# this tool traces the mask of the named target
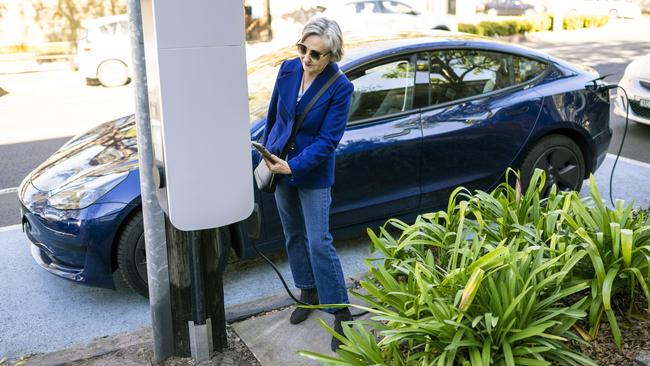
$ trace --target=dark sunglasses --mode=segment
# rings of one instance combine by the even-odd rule
[[[319,61],[322,57],[324,57],[331,53],[329,52],[323,53],[313,50],[308,49],[305,45],[299,42],[296,44],[298,52],[301,56],[308,54],[311,59],[315,61]]]

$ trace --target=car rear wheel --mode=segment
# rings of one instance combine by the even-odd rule
[[[123,278],[129,287],[142,296],[148,297],[147,272],[143,218],[142,212],[139,211],[129,220],[120,235],[118,243],[117,254],[117,262]]]
[[[544,138],[535,145],[528,152],[521,166],[521,172],[523,187],[527,187],[533,174],[535,169],[540,169],[546,172],[546,185],[542,193],[545,198],[550,192],[551,187],[555,184],[559,190],[570,191],[579,191],[582,186],[585,174],[585,164],[583,155],[580,148],[573,140],[568,137],[560,135],[551,135]]]
[[[97,70],[97,78],[101,84],[107,87],[115,87],[125,85],[129,80],[128,73],[128,69],[126,65],[122,62],[118,60],[108,60],[101,63]]]

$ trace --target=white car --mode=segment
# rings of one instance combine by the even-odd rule
[[[402,2],[390,0],[356,0],[336,3],[326,8],[322,15],[337,21],[344,32],[361,33],[365,35],[372,35],[399,32],[438,30],[457,31],[458,25],[455,19],[447,15],[433,16],[421,13],[412,7]]]
[[[618,84],[625,89],[630,99],[629,119],[636,122],[650,125],[650,53],[635,60],[628,65],[622,79]],[[627,104],[624,99],[624,93],[619,90],[616,97],[614,113],[625,118]]]
[[[88,84],[94,84],[98,82],[107,87],[112,87],[124,85],[131,79],[131,53],[128,26],[128,18],[126,14],[115,16],[103,17],[82,22],[83,29],[77,42],[77,61],[81,75],[85,77]]]

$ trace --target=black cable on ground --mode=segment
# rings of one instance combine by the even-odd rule
[[[613,184],[612,182],[615,169],[621,153],[625,140],[627,132],[629,119],[629,114],[630,104],[628,95],[626,91],[623,87],[616,85],[616,88],[620,88],[623,92],[625,96],[626,114],[624,131],[620,145],[610,174],[609,183],[609,194],[610,202],[613,208],[615,206],[613,198],[613,189],[612,191]]]
[[[257,254],[265,260],[274,270],[281,281],[286,291],[295,303],[303,305],[307,305],[311,306],[312,304],[305,303],[296,298],[290,290],[285,280],[282,275],[272,261],[257,248],[255,241],[252,241],[252,245]]]
[[[278,269],[272,261],[257,248],[255,241],[252,241],[252,245],[257,254],[265,260],[273,269],[279,278],[283,285],[287,293],[296,304],[304,305],[308,306],[312,306],[315,304],[309,304],[301,301],[295,297],[289,288],[284,278]],[[365,311],[357,314],[352,314],[352,317],[355,318],[369,313],[369,311]],[[321,309],[317,309],[317,310],[325,311]]]

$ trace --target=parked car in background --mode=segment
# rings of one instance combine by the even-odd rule
[[[519,0],[492,0],[486,2],[483,8],[486,13],[491,16],[510,16],[533,15],[544,12],[545,8],[542,4],[535,5],[531,3]]]
[[[442,14],[435,16],[421,13],[409,5],[398,1],[388,0],[356,0],[338,3],[332,2],[324,11],[322,15],[337,21],[343,31],[348,32],[368,34],[385,34],[387,30],[391,32],[410,31],[444,30],[449,31],[458,31],[458,24],[454,17]]]
[[[623,77],[618,84],[625,89],[630,99],[629,103],[630,107],[629,114],[629,119],[636,122],[650,125],[650,54],[638,58],[629,64],[626,69]],[[615,105],[615,114],[625,117],[627,110],[627,104],[624,98],[624,93],[618,90]]]
[[[562,0],[564,1],[553,2],[554,6],[559,7],[559,9],[570,15],[592,15],[609,16],[612,18],[635,18],[640,17],[642,13],[640,7],[636,2],[629,0]]]
[[[82,22],[83,28],[80,33],[80,37],[77,42],[77,62],[81,75],[86,78],[88,84],[100,84],[107,87],[112,87],[124,85],[131,79],[131,54],[127,15],[117,15],[89,20]]]
[[[366,227],[379,225],[392,216],[411,222],[418,214],[445,208],[450,194],[457,186],[488,191],[502,181],[507,167],[521,169],[524,185],[537,167],[547,172],[546,193],[554,183],[560,190],[579,190],[584,180],[600,166],[606,155],[612,134],[609,124],[609,93],[585,90],[585,85],[599,76],[595,71],[581,68],[537,51],[466,34],[439,32],[433,35],[387,36],[345,40],[346,54],[339,66],[354,85],[347,128],[336,150],[336,182],[332,189],[331,227],[336,238],[364,235]],[[50,272],[78,283],[113,288],[113,273],[118,267],[127,283],[140,294],[147,295],[146,261],[142,218],[135,119],[131,115],[101,125],[70,140],[22,181],[19,190],[23,225],[35,262]],[[273,195],[255,190],[255,211],[249,219],[227,227],[232,247],[240,258],[255,256],[251,244],[254,240],[262,251],[275,251],[284,247],[282,230]],[[284,59],[297,56],[293,47],[266,54],[248,64],[250,140],[260,140],[277,72]],[[251,171],[261,157],[251,148]],[[324,81],[320,76],[314,81],[315,87]]]

